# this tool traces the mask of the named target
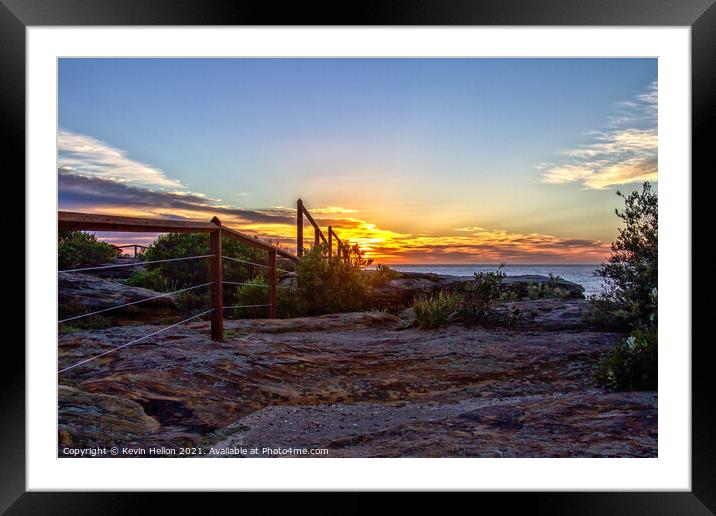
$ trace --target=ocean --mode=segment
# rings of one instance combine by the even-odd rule
[[[585,295],[597,294],[602,288],[602,279],[594,274],[597,264],[580,265],[506,265],[502,270],[509,276],[536,274],[547,276],[551,273],[565,279],[582,285],[585,289]],[[391,264],[390,267],[398,271],[431,273],[458,276],[472,276],[475,272],[486,271],[495,271],[499,265],[481,265],[477,264],[471,265],[434,265],[430,264],[422,265],[407,265]]]

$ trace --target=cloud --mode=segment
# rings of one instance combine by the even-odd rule
[[[356,230],[341,230],[341,235],[345,234],[353,241],[357,241],[364,250],[379,263],[401,262],[406,263],[424,262],[443,263],[541,263],[576,262],[593,263],[603,260],[609,253],[610,245],[598,240],[563,238],[541,233],[521,234],[498,229],[490,230],[477,227],[469,227],[470,231],[449,235],[420,235],[400,234],[365,223]]]
[[[658,180],[658,149],[657,110],[658,86],[653,81],[644,93],[638,95],[632,100],[620,103],[617,113],[610,118],[605,129],[591,132],[592,142],[560,153],[560,158],[554,162],[541,164],[536,168],[541,171],[541,182],[551,184],[581,183],[583,187],[590,189],[602,189],[617,185]]]
[[[82,209],[94,211],[105,211],[117,207],[126,211],[133,208],[140,209],[143,216],[159,215],[166,217],[173,214],[182,218],[209,220],[213,215],[226,216],[235,223],[248,224],[293,224],[295,220],[295,211],[285,208],[279,208],[255,210],[238,208],[220,204],[216,201],[208,198],[202,194],[183,192],[158,191],[134,186],[113,179],[79,174],[66,168],[58,168],[59,201],[63,209]]]
[[[316,220],[322,228],[332,225],[342,240],[357,244],[378,262],[488,263],[497,262],[538,263],[568,261],[596,262],[608,254],[609,246],[599,241],[578,239],[566,239],[544,234],[522,234],[471,226],[454,230],[455,234],[430,236],[399,233],[355,217],[328,216],[331,218],[318,216]],[[255,234],[282,243],[292,251],[295,244],[295,210],[289,208],[245,209],[219,204],[203,195],[186,192],[158,191],[134,186],[112,179],[82,175],[70,170],[58,168],[60,206],[64,209],[119,215],[197,220],[209,220],[217,214],[226,225],[250,234]],[[101,233],[103,239],[118,243],[148,243],[156,235],[124,235]],[[307,225],[306,242],[310,245],[312,232]],[[333,215],[335,210],[319,210],[311,210]],[[344,209],[353,215],[358,210]]]
[[[282,243],[287,249],[294,250],[296,209],[278,206],[261,209],[247,209],[229,205],[200,193],[190,191],[159,169],[128,159],[126,154],[92,138],[63,131],[61,150],[63,154],[58,169],[59,201],[61,209],[96,213],[187,220],[209,220],[216,214],[227,226]],[[361,219],[357,210],[347,207],[325,206],[310,209],[321,227],[333,226],[342,240],[357,244],[379,262],[487,263],[504,261],[527,263],[570,261],[596,262],[608,254],[608,245],[598,241],[567,239],[541,234],[521,234],[470,226],[448,230],[446,235],[415,235],[393,231]],[[155,235],[104,233],[99,237],[118,243],[149,243]],[[635,149],[648,145],[648,134],[618,137],[624,146]],[[606,167],[600,177],[608,183],[618,180],[613,175],[623,175],[623,167],[614,173]],[[632,163],[632,177],[651,174],[650,170]],[[312,233],[307,225],[306,243],[310,245]],[[596,178],[578,178],[595,184]]]
[[[84,176],[99,177],[141,186],[177,189],[184,189],[183,185],[177,180],[169,178],[162,170],[129,158],[126,152],[111,146],[95,138],[85,135],[75,133],[65,129],[60,129],[57,136],[58,156],[58,166]]]
[[[538,263],[575,262],[594,262],[602,260],[609,252],[609,245],[598,240],[561,238],[551,235],[535,233],[529,234],[512,233],[504,230],[481,230],[468,235],[417,237],[401,237],[381,245],[374,246],[372,251],[379,261],[384,257],[386,261],[411,262],[457,263],[497,263],[501,262]]]
[[[345,214],[356,213],[358,210],[346,208],[331,206],[328,206],[320,208],[313,208],[310,210],[312,214],[325,214],[330,215],[341,214]]]
[[[468,232],[472,232],[483,231],[486,229],[478,226],[466,226],[468,227],[458,228],[454,229],[457,231]]]

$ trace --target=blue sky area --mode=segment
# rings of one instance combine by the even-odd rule
[[[157,203],[138,200],[145,191],[196,200],[198,219],[212,206],[263,213],[292,207],[299,196],[311,207],[385,231],[388,239],[415,243],[420,238],[477,237],[477,233],[531,235],[606,243],[616,235],[615,189],[630,190],[645,179],[656,180],[656,123],[657,61],[653,59],[60,59],[59,64],[59,152],[61,208],[87,211],[118,210],[123,207],[119,184],[129,189],[127,211],[166,216],[170,209],[156,210]],[[278,226],[236,216],[236,222],[265,235],[286,233]],[[476,259],[463,244],[446,246],[445,261]],[[376,244],[376,251],[393,260],[399,252]],[[433,258],[423,249],[412,261]],[[176,213],[188,217],[185,205]]]

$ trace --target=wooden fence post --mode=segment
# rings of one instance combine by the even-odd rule
[[[298,199],[297,204],[297,256],[300,258],[303,254],[303,201],[300,199]]]
[[[222,240],[221,222],[216,216],[210,221],[217,226],[216,230],[210,233],[210,255],[212,253],[210,270],[211,280],[211,295],[213,312],[211,314],[211,338],[215,341],[224,341],[223,314],[222,253],[221,238]]]
[[[333,233],[332,226],[328,226],[328,255],[330,259],[332,256],[333,245],[332,241],[332,237]]]
[[[274,319],[277,317],[277,302],[276,289],[277,279],[276,256],[277,254],[275,250],[269,250],[268,253],[269,279],[269,299],[270,309],[269,318]]]

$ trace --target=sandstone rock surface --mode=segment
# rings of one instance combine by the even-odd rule
[[[400,278],[393,279],[384,285],[374,287],[372,297],[378,306],[394,307],[408,306],[416,296],[424,294],[431,295],[443,290],[461,292],[475,279],[470,276],[452,276],[429,273],[403,272]],[[534,275],[516,275],[503,278],[502,284],[507,286],[521,297],[526,296],[528,285],[541,285],[550,284],[551,280],[548,276]],[[578,284],[561,278],[554,281],[555,285],[563,291],[567,299],[584,299],[584,288]]]
[[[82,273],[61,273],[58,277],[58,300],[62,317],[70,317],[157,296],[162,293],[143,288],[129,286],[119,282],[93,275]],[[176,296],[165,296],[115,310],[101,314],[107,317],[153,321],[179,312]]]
[[[489,329],[456,325],[433,331],[405,328],[397,316],[380,311],[283,320],[226,320],[227,336],[225,343],[211,342],[207,322],[194,322],[108,355],[60,375],[60,440],[78,446],[89,444],[126,444],[127,438],[140,447],[196,445],[206,450],[237,446],[255,447],[326,448],[330,457],[432,457],[437,456],[506,457],[654,457],[657,453],[657,393],[608,393],[594,383],[595,364],[622,336],[590,331],[580,323],[585,300],[524,301],[525,325],[515,329]],[[60,368],[156,330],[158,326],[143,324],[81,332],[59,336]]]

